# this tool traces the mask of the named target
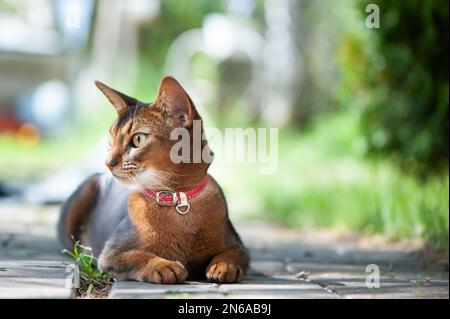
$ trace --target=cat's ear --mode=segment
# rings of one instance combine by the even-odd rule
[[[188,95],[182,87],[174,78],[170,76],[165,76],[161,81],[158,92],[157,102],[165,102],[164,104],[168,105],[171,114],[174,122],[177,127],[183,127],[187,128],[191,126],[194,118],[195,111],[193,103]]]
[[[128,107],[136,105],[138,102],[137,100],[122,93],[117,91],[98,81],[95,81],[95,84],[100,90],[108,99],[114,107],[119,115],[123,114],[128,108]]]

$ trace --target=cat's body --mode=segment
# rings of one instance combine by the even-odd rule
[[[119,223],[128,217],[128,197],[131,189],[112,179],[110,175],[106,174],[95,174],[89,177],[74,193],[64,204],[59,222],[58,229],[59,237],[66,248],[73,246],[73,240],[66,235],[69,233],[81,241],[82,244],[91,248],[95,256],[99,256],[107,241],[113,234]],[[75,216],[75,211],[79,213],[77,221],[72,220],[70,224],[72,229],[67,229],[68,219],[70,215]],[[92,204],[82,209],[72,206],[83,202]],[[84,214],[80,213],[84,210]]]
[[[212,177],[208,175],[209,181],[207,188],[197,197],[190,201],[190,214],[182,215],[178,213],[170,206],[160,206],[137,193],[133,194],[131,200],[142,204],[147,214],[141,216],[128,213],[128,201],[132,190],[107,176],[97,174],[88,178],[65,204],[60,221],[58,232],[61,240],[67,249],[71,248],[73,241],[68,235],[70,233],[78,238],[84,245],[91,247],[95,256],[100,256],[108,242],[108,248],[118,248],[124,250],[139,249],[143,246],[151,246],[158,256],[166,259],[180,261],[186,268],[191,279],[199,279],[204,277],[204,271],[212,257],[225,248],[225,243],[214,243],[216,237],[227,239],[229,246],[243,246],[228,218],[226,209],[212,209],[204,206],[200,203],[211,201],[215,204],[225,201],[219,187]],[[77,228],[70,231],[66,227],[70,212],[74,217],[78,212],[78,220],[73,220],[71,226]],[[150,228],[140,230],[150,237],[141,243],[137,236],[139,227]],[[93,203],[83,211],[73,207],[77,203]],[[148,223],[139,219],[141,218],[152,220]],[[118,279],[127,279],[119,274]]]
[[[73,245],[72,236],[93,249],[94,254],[99,256],[99,264],[102,270],[111,272],[117,279],[127,279],[160,283],[177,283],[189,278],[195,279],[204,278],[218,282],[236,282],[242,280],[249,263],[248,253],[229,220],[225,198],[217,182],[207,174],[208,163],[174,163],[169,156],[170,150],[174,143],[167,136],[174,127],[185,127],[191,132],[193,119],[201,119],[189,97],[173,78],[168,77],[162,80],[157,101],[153,103],[141,103],[101,84],[97,84],[116,108],[120,117],[110,130],[112,141],[107,164],[115,178],[123,183],[133,185],[133,189],[113,180],[104,181],[104,176],[94,175],[87,179],[63,206],[58,227],[59,238],[67,249]],[[189,199],[190,210],[185,214],[180,214],[174,206],[163,205],[145,195],[144,188],[159,191],[169,189],[174,192],[186,192],[207,177],[206,187],[194,197]],[[206,141],[201,141],[202,149],[207,148]]]

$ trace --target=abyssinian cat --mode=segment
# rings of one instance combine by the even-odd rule
[[[177,81],[171,77],[166,77],[161,81],[156,102],[144,103],[110,88],[99,82],[95,82],[117,111],[118,118],[110,129],[110,144],[106,164],[114,178],[103,184],[104,175],[97,174],[90,177],[75,191],[62,207],[58,228],[58,235],[61,242],[68,250],[72,248],[73,238],[92,248],[95,256],[99,256],[100,270],[110,272],[117,280],[132,280],[159,283],[177,283],[185,280],[206,278],[210,281],[222,283],[240,282],[244,277],[249,263],[249,255],[228,217],[226,201],[219,185],[207,172],[209,164],[203,160],[195,163],[187,161],[174,164],[169,152],[176,141],[170,139],[170,132],[178,127],[188,129],[192,143],[199,142],[202,150],[208,147],[206,140],[196,141],[192,131],[194,121],[202,121],[191,99]]]

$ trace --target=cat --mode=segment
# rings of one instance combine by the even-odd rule
[[[91,248],[98,259],[99,270],[111,273],[115,279],[170,284],[179,283],[187,280],[206,279],[211,282],[230,283],[243,281],[250,261],[248,252],[229,219],[225,197],[218,183],[207,173],[209,162],[192,163],[184,162],[176,164],[171,160],[170,151],[176,141],[170,139],[170,132],[177,128],[186,128],[192,138],[193,121],[202,121],[191,99],[179,83],[173,77],[167,76],[161,81],[155,102],[144,103],[117,91],[96,80],[96,85],[112,104],[117,112],[118,118],[109,130],[110,142],[106,164],[114,178],[105,183],[105,175],[95,174],[89,177],[70,197],[62,206],[58,227],[58,239],[67,250],[72,248],[74,239]],[[182,205],[182,207],[160,203],[162,197],[172,199]],[[192,198],[187,199],[183,194],[189,194],[187,190],[195,190]],[[203,150],[208,147],[206,139],[199,142]],[[163,196],[155,198],[148,195]],[[167,190],[171,192],[156,193]]]

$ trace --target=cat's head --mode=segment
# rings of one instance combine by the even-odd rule
[[[144,103],[117,91],[96,80],[96,85],[105,95],[117,111],[118,117],[109,130],[110,142],[106,163],[113,176],[122,183],[155,189],[169,189],[173,190],[191,186],[203,178],[209,165],[202,161],[198,163],[174,163],[170,155],[173,145],[178,141],[170,139],[170,135],[173,130],[179,128],[185,128],[190,134],[191,145],[195,137],[193,133],[193,126],[194,122],[201,124],[201,119],[192,101],[180,84],[173,77],[166,77],[161,81],[156,101],[149,103]],[[206,140],[200,141],[202,149],[207,146]]]

